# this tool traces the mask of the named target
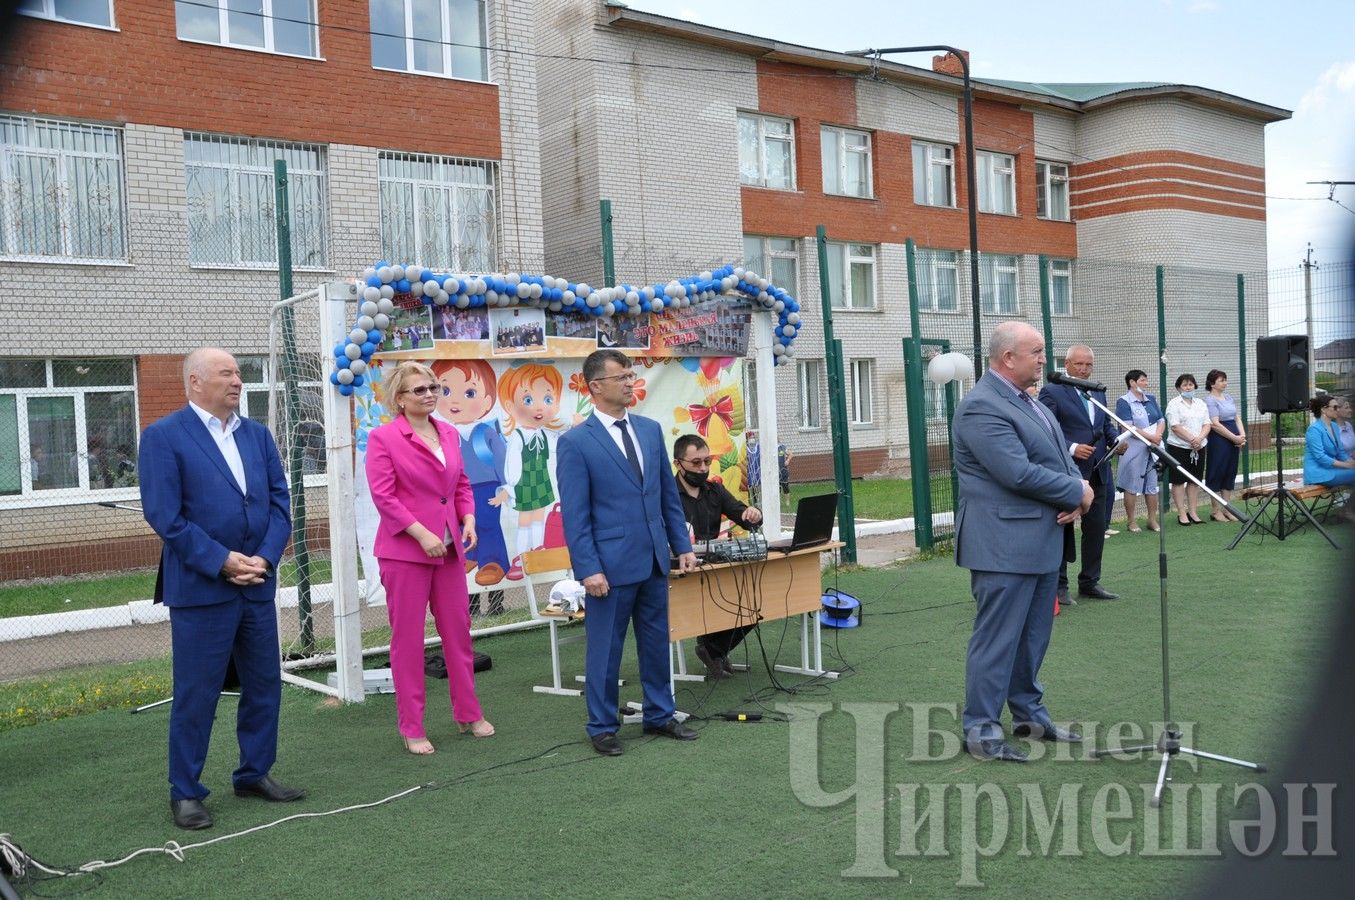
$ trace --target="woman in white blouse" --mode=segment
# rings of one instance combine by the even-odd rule
[[[1196,397],[1197,382],[1192,374],[1184,373],[1176,379],[1175,386],[1180,395],[1168,402],[1166,414],[1168,429],[1166,441],[1168,452],[1179,465],[1197,479],[1203,477],[1206,443],[1211,427],[1209,412],[1204,400]],[[1176,507],[1178,523],[1184,526],[1203,523],[1197,513],[1199,502],[1199,487],[1174,468],[1170,477],[1172,501]]]

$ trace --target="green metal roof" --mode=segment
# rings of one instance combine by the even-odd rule
[[[1169,87],[1169,83],[1153,82],[1072,83],[1036,83],[1008,80],[977,78],[976,81],[1012,89],[1055,97],[1075,102],[1085,102],[1127,91],[1156,88]]]

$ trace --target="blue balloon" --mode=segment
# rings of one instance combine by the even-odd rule
[[[433,279],[433,273],[428,269],[422,269],[420,272],[419,281],[425,282]]]
[[[396,282],[394,286],[397,293],[408,293],[411,288],[411,282],[407,279],[401,279]]]
[[[649,300],[642,300],[639,306],[642,312],[651,312],[651,304]]]
[[[372,275],[367,278],[366,281],[367,286],[377,287],[379,288],[382,284],[381,279],[376,275]]]
[[[376,353],[377,344],[369,340],[365,342],[361,345],[362,355],[364,359],[369,358],[375,351]]]
[[[333,385],[339,385],[337,370],[329,375],[329,379]]]
[[[365,380],[363,375],[355,375],[352,381],[351,386],[355,388],[362,386]]]
[[[378,330],[374,329],[368,332],[368,341],[375,345],[377,345],[381,343],[383,339],[382,333]]]
[[[352,384],[341,384],[337,386],[339,391],[345,397],[353,395],[354,390]]]
[[[374,268],[388,267],[392,264],[389,261],[383,260],[379,260],[374,264]]]
[[[346,358],[346,355],[345,351],[346,343],[336,345],[334,349],[334,356],[338,359]]]
[[[335,360],[337,369],[348,369],[351,364],[351,360],[346,356]]]

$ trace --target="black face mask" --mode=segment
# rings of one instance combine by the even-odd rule
[[[708,471],[691,471],[684,469],[682,475],[687,484],[698,488],[707,483],[709,474]]]

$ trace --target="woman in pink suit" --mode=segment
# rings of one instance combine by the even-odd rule
[[[396,695],[399,730],[410,753],[421,755],[434,753],[423,726],[425,699],[424,646],[426,614],[431,609],[446,661],[453,714],[460,732],[488,738],[495,730],[483,716],[475,691],[463,544],[472,549],[477,541],[472,490],[463,469],[458,436],[453,427],[430,418],[441,390],[432,371],[420,363],[402,363],[384,380],[385,405],[398,411],[395,420],[372,431],[367,438],[366,471],[372,497],[381,519],[375,542],[391,628],[391,666]]]

